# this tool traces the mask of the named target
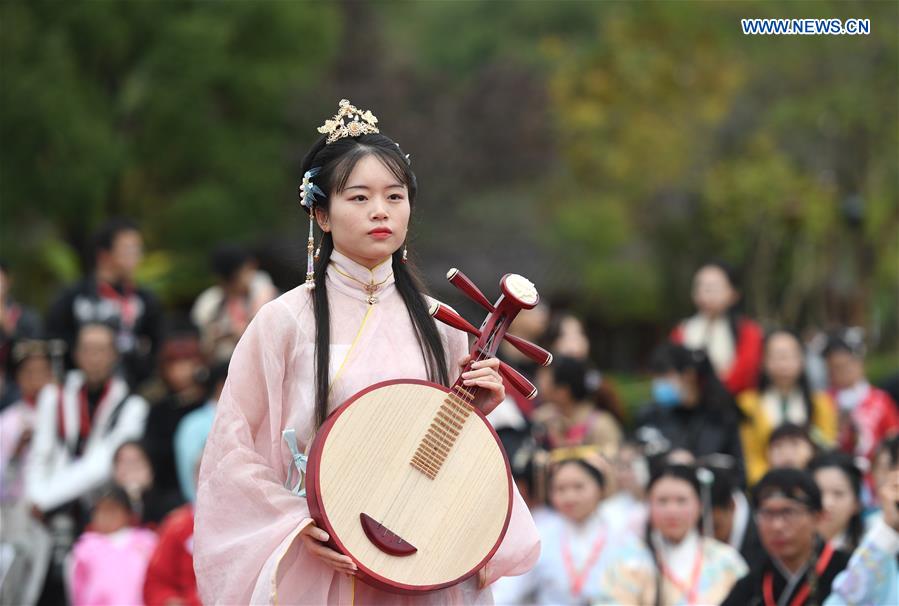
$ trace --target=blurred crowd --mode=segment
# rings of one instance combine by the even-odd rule
[[[165,313],[156,297],[134,279],[144,253],[140,228],[132,221],[114,218],[101,228],[94,239],[94,270],[81,280],[62,289],[43,316],[15,301],[12,268],[0,264],[0,363],[4,370],[0,392],[0,510],[3,530],[0,545],[0,604],[149,604],[169,606],[199,604],[192,562],[193,507],[199,461],[225,380],[232,350],[259,307],[279,295],[267,274],[258,270],[252,255],[237,245],[222,245],[211,253],[210,264],[219,282],[198,295],[189,314]]]
[[[854,328],[796,334],[788,327],[766,327],[740,312],[740,283],[728,266],[713,261],[696,270],[691,288],[696,312],[676,325],[650,356],[651,398],[638,407],[624,405],[613,381],[591,363],[591,341],[576,314],[542,305],[520,314],[510,332],[543,345],[555,356],[550,367],[538,367],[510,346],[499,354],[539,386],[534,402],[507,388],[507,399],[489,417],[508,454],[513,476],[536,521],[542,540],[541,558],[529,574],[499,579],[492,588],[497,604],[820,604],[897,603],[899,536],[899,374],[877,387],[866,378],[864,333]],[[197,470],[235,345],[258,309],[279,294],[271,280],[239,245],[221,245],[209,258],[218,283],[198,295],[189,314],[165,313],[156,297],[134,279],[144,251],[140,229],[131,220],[113,219],[96,234],[93,270],[79,282],[63,287],[43,316],[14,299],[14,268],[0,264],[0,470],[0,604],[199,604],[191,554]]]
[[[897,555],[899,551],[899,412],[896,374],[878,388],[866,380],[863,333],[855,327],[800,335],[786,327],[767,328],[740,312],[740,286],[731,267],[712,261],[696,270],[691,289],[696,313],[678,323],[655,349],[650,359],[651,397],[630,415],[622,408],[614,383],[590,363],[590,343],[582,322],[573,314],[540,309],[524,312],[512,327],[517,334],[540,342],[555,355],[550,367],[536,368],[511,348],[501,355],[538,383],[541,398],[536,404],[511,396],[490,416],[508,452],[513,475],[535,518],[543,544],[538,565],[524,576],[502,578],[493,585],[496,604],[731,604],[897,604]]]

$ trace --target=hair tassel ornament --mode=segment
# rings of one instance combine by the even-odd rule
[[[314,237],[314,208],[316,196],[324,197],[324,192],[316,185],[311,181],[320,171],[322,167],[314,167],[304,173],[302,182],[299,193],[300,203],[309,214],[309,227],[307,247],[307,268],[305,286],[310,289],[315,288],[314,273],[314,259],[318,259],[318,252],[315,248]]]

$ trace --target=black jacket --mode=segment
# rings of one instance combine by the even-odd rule
[[[739,551],[749,567],[752,568],[763,563],[767,557],[766,553],[761,543],[756,524],[752,516],[750,515],[746,528],[739,547]]]
[[[693,408],[688,408],[683,406],[663,407],[656,404],[650,404],[643,408],[637,416],[637,438],[642,441],[648,441],[648,452],[655,450],[659,452],[677,449],[685,449],[698,458],[717,453],[729,455],[736,460],[738,477],[743,477],[743,458],[739,430],[739,418],[735,408],[706,406],[701,404]]]
[[[117,345],[121,358],[123,374],[133,389],[154,372],[157,350],[161,339],[163,317],[162,308],[157,298],[148,290],[137,286],[134,292],[138,300],[133,327],[129,330],[122,322],[119,306],[100,295],[96,277],[91,275],[64,289],[48,310],[46,320],[47,337],[64,339],[69,346],[68,364],[71,369],[71,351],[80,328],[84,324],[94,322],[108,323],[118,330]],[[122,288],[115,288],[121,294]]]
[[[764,606],[763,581],[767,572],[772,573],[774,601],[778,601],[788,582],[767,554],[762,561],[751,569],[749,573],[738,581],[722,604],[722,606]],[[849,561],[850,555],[841,551],[835,551],[816,585],[815,591],[803,604],[809,606],[813,604],[820,606],[830,593],[832,584],[836,576],[845,568]],[[808,579],[807,575],[805,581],[798,584],[789,597],[788,604]],[[819,556],[821,550],[820,546],[816,551],[815,562]],[[811,568],[815,567],[813,562]]]
[[[154,485],[160,490],[166,493],[172,493],[181,496],[180,486],[177,477],[174,449],[174,436],[178,425],[185,416],[205,403],[205,399],[201,398],[193,401],[186,401],[176,394],[170,393],[151,407],[146,422],[143,442],[152,464],[154,472]]]

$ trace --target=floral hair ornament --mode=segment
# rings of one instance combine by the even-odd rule
[[[314,234],[313,230],[314,214],[314,208],[316,197],[324,198],[324,193],[317,185],[312,182],[312,178],[318,175],[322,167],[314,167],[304,173],[302,182],[299,189],[299,196],[300,204],[309,215],[309,230],[307,246],[307,269],[305,285],[309,288],[314,288],[314,266],[313,259],[318,257],[318,253],[313,254],[314,246]]]
[[[324,197],[324,193],[316,184],[312,183],[312,179],[319,174],[321,167],[314,167],[304,173],[302,183],[299,191],[301,204],[307,211],[311,213],[315,202],[316,196]]]
[[[366,134],[380,133],[376,125],[379,120],[368,110],[363,112],[350,103],[347,99],[340,99],[338,113],[317,129],[319,133],[328,134],[326,144],[330,144],[343,137],[354,137]]]
[[[328,134],[326,144],[330,144],[344,137],[355,137],[367,134],[380,133],[376,125],[378,120],[369,110],[363,111],[358,109],[346,99],[340,99],[338,112],[317,129],[319,133]],[[324,192],[311,180],[320,173],[321,167],[315,167],[305,172],[299,191],[300,203],[309,214],[310,220],[307,248],[307,269],[305,285],[310,289],[315,287],[314,274],[314,260],[318,259],[319,252],[315,250],[313,225],[314,219],[314,207],[317,197],[324,197]],[[405,161],[410,162],[408,154]]]

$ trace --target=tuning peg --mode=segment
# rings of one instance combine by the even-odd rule
[[[457,313],[439,302],[434,302],[429,309],[430,315],[436,319],[448,325],[478,337],[481,335],[480,331]]]
[[[472,300],[477,303],[489,312],[493,312],[495,308],[477,286],[457,268],[451,268],[447,274],[447,280],[456,287]]]
[[[537,394],[537,388],[526,378],[519,372],[505,362],[500,361],[499,372],[510,384],[514,389],[523,395],[526,399],[531,400],[535,398]]]
[[[549,366],[553,358],[552,354],[546,350],[528,341],[510,334],[505,334],[504,339],[511,345],[517,349],[523,354],[529,358],[542,366]]]

